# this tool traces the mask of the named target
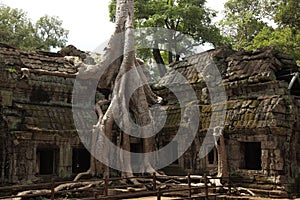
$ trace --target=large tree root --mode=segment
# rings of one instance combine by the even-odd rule
[[[102,181],[91,181],[72,183],[68,183],[59,185],[54,188],[54,193],[65,190],[69,190],[76,189],[76,191],[84,190],[90,188],[95,185],[103,184],[104,181],[100,180]],[[41,189],[39,190],[30,190],[19,192],[16,196],[18,197],[12,198],[10,199],[15,200],[21,200],[23,196],[29,195],[40,196],[45,196],[53,194],[51,189]]]
[[[77,174],[73,181],[78,181],[81,177],[85,176],[92,175],[91,169],[87,170],[89,171],[78,173],[80,174]]]

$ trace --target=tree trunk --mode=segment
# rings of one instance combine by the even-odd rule
[[[174,47],[174,41],[173,34],[172,32],[168,32],[168,64],[171,64],[173,61],[173,57],[174,55],[172,51],[175,50]],[[174,27],[175,26],[171,24],[171,30],[175,30],[173,29]]]
[[[168,62],[170,65],[173,61],[173,55],[171,47],[168,53]],[[171,45],[170,44],[170,46],[171,46]]]
[[[159,71],[160,77],[163,77],[165,74],[167,70],[166,69],[164,61],[161,55],[160,51],[158,47],[158,45],[156,42],[155,47],[152,52],[154,59],[157,65]]]
[[[134,43],[134,0],[117,0],[116,26],[115,31],[111,38],[108,46],[100,64],[92,66],[81,63],[79,67],[80,78],[87,79],[94,78],[100,81],[98,82],[98,89],[106,89],[111,92],[109,101],[104,101],[109,104],[107,111],[103,114],[99,103],[97,109],[99,118],[98,123],[94,126],[91,150],[91,152],[96,154],[100,153],[106,156],[108,164],[109,162],[109,157],[113,156],[108,148],[108,145],[99,143],[100,132],[104,133],[109,140],[112,140],[113,128],[115,117],[119,119],[120,124],[126,126],[125,130],[120,127],[121,130],[120,137],[122,141],[120,144],[124,151],[120,151],[119,158],[113,158],[120,160],[122,168],[122,176],[128,176],[132,175],[132,171],[130,153],[125,153],[130,151],[130,136],[131,132],[130,121],[131,116],[129,110],[133,114],[135,121],[139,126],[144,126],[150,124],[152,118],[148,103],[152,104],[161,101],[161,98],[157,97],[151,90],[150,86],[146,84],[141,87],[137,87],[134,93],[130,96],[132,88],[135,88],[135,84],[146,79],[140,67],[141,63],[135,58]],[[144,139],[144,152],[150,152],[154,151],[155,145],[154,137]],[[150,157],[144,156],[144,163],[146,162],[145,172],[151,172],[155,171],[150,163]],[[95,160],[91,158],[91,169],[86,173],[96,174]],[[105,76],[100,79],[98,71],[105,68]],[[141,135],[148,135],[153,130],[145,129],[141,129],[146,132]],[[104,171],[104,175],[109,175],[109,167],[107,166]],[[111,63],[111,59],[116,61]],[[129,75],[132,71],[133,75]],[[129,101],[129,109],[127,104]],[[98,135],[98,139],[94,138]],[[118,54],[123,56],[117,56]],[[109,67],[104,67],[109,65]]]
[[[95,157],[92,155],[95,155],[96,148],[97,142],[97,136],[99,133],[99,125],[101,124],[103,117],[103,113],[101,107],[104,105],[108,104],[110,102],[107,100],[100,100],[96,105],[96,109],[98,116],[98,122],[94,127],[92,132],[91,147],[91,148],[90,167],[88,171],[77,174],[75,178],[74,177],[74,181],[78,181],[81,177],[87,175],[91,175],[93,176],[102,172],[103,173],[104,173],[108,170],[107,169],[102,163],[101,169],[98,169],[97,165],[97,161]],[[101,172],[97,171],[100,170],[101,170]]]

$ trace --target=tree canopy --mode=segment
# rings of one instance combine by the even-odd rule
[[[173,31],[166,35],[166,37],[162,38],[162,33],[158,34],[152,33],[144,33],[149,37],[140,37],[143,38],[149,38],[149,41],[142,41],[145,42],[151,42],[151,44],[155,48],[141,51],[138,51],[139,56],[148,58],[152,55],[156,62],[156,63],[161,64],[170,63],[179,59],[180,56],[190,50],[196,45],[206,43],[210,43],[216,46],[220,45],[222,38],[219,30],[212,22],[212,18],[216,16],[216,12],[205,7],[205,0],[135,0],[135,27],[140,28],[151,27],[168,29]],[[110,17],[111,21],[114,21],[116,0],[112,0],[109,6],[110,10]],[[189,41],[183,41],[182,39],[183,35],[188,36],[194,41],[197,41],[197,44]],[[163,45],[167,51],[161,51]],[[164,75],[162,71],[160,75]]]
[[[251,1],[247,0],[228,0],[225,4],[225,15],[221,23],[223,33],[228,37],[234,49],[244,48],[242,49],[252,50],[268,46],[272,46],[277,49],[292,55],[296,60],[300,60],[300,14],[300,6],[298,0],[281,0],[277,1],[273,0],[255,0]]]
[[[298,0],[280,0],[276,7],[273,7],[275,14],[275,21],[279,23],[280,25],[289,27],[290,28],[297,29],[299,32],[300,26],[300,4]]]
[[[62,28],[62,21],[57,17],[44,15],[35,24],[28,17],[26,13],[22,10],[14,8],[1,4],[0,5],[0,41],[9,45],[19,48],[27,50],[42,50],[49,51],[51,48],[64,47],[67,41],[68,31]]]

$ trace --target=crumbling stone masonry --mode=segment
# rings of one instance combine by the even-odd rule
[[[89,166],[89,155],[83,147],[77,135],[72,116],[71,102],[74,79],[77,69],[58,54],[42,52],[38,53],[23,51],[1,44],[0,47],[0,134],[1,139],[0,148],[0,178],[1,182],[17,182],[37,179],[43,177],[53,176],[68,177],[81,170],[86,170]],[[35,73],[29,73],[28,70],[35,70]],[[85,156],[79,160],[78,156]]]
[[[184,75],[195,91],[199,101],[192,106],[199,106],[200,112],[200,121],[198,133],[191,147],[173,165],[192,173],[215,173],[217,164],[217,154],[215,148],[203,159],[199,159],[198,153],[205,135],[212,133],[209,127],[212,112],[218,112],[226,108],[226,118],[224,128],[230,172],[235,175],[258,177],[265,181],[293,183],[299,175],[300,170],[299,125],[300,87],[296,63],[288,56],[269,48],[252,52],[241,51],[236,52],[227,48],[221,48],[193,56],[171,65],[168,73],[152,88],[168,102],[163,107],[168,113],[166,124],[157,136],[157,146],[161,147],[171,141],[179,126],[181,110],[175,96],[163,84],[180,86],[182,84],[176,76],[174,70]],[[40,52],[29,52],[20,50],[0,44],[0,131],[1,135],[0,154],[0,180],[4,183],[16,183],[21,181],[34,180],[47,177],[69,177],[88,168],[89,155],[82,145],[74,127],[71,104],[74,80],[77,69],[60,54]],[[210,105],[209,92],[201,74],[196,73],[195,66],[201,70],[215,63],[221,73],[227,96],[227,101],[214,106]],[[134,152],[140,152],[142,145],[137,138],[132,138],[132,147]],[[181,141],[172,141],[176,150],[176,144]],[[174,153],[178,153],[182,150],[178,149]]]
[[[185,76],[196,92],[199,100],[199,108],[201,112],[199,130],[198,134],[192,146],[178,161],[180,167],[194,173],[215,173],[217,169],[217,154],[214,148],[205,159],[199,159],[198,154],[205,135],[213,132],[209,128],[209,124],[215,120],[211,118],[212,112],[219,112],[223,109],[227,109],[224,127],[224,134],[226,141],[228,160],[231,174],[245,176],[272,182],[294,183],[295,178],[299,176],[300,157],[299,144],[299,126],[300,86],[298,76],[298,68],[295,62],[288,56],[269,48],[252,52],[243,51],[235,52],[227,48],[222,48],[195,55],[177,63],[172,64],[169,71],[156,87],[157,93],[169,101],[165,107],[169,114],[165,127],[160,133],[160,140],[170,141],[176,133],[180,120],[180,109],[175,97],[169,90],[161,85],[177,86],[180,91],[180,79],[174,75],[175,70]],[[219,68],[227,94],[227,101],[211,107],[208,90],[203,78],[195,69],[200,71],[214,64]]]

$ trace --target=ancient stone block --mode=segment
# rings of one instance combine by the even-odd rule
[[[261,148],[263,149],[267,149],[265,150],[270,149],[274,149],[278,148],[277,145],[278,144],[277,141],[272,141],[266,140],[268,141],[263,141],[261,144]]]
[[[2,105],[7,106],[12,106],[12,98],[13,92],[11,91],[1,91]]]

